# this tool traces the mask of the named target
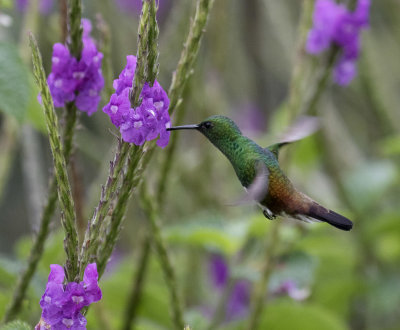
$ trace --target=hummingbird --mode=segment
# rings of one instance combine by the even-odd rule
[[[325,222],[339,229],[348,231],[352,229],[353,224],[349,219],[335,212],[324,207],[303,193],[297,190],[281,169],[278,161],[279,151],[281,147],[299,139],[299,136],[284,139],[280,142],[264,148],[260,146],[248,137],[244,136],[234,121],[227,117],[219,115],[215,115],[207,118],[199,124],[170,127],[167,131],[182,130],[196,130],[203,134],[208,140],[226,156],[232,165],[240,182],[247,192],[242,202],[254,201],[262,210],[265,217],[271,220],[278,216],[288,216],[295,219],[308,222],[313,221],[320,221]]]

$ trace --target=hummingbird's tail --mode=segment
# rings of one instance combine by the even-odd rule
[[[308,216],[321,221],[326,222],[335,227],[339,229],[348,231],[352,229],[353,224],[350,220],[343,216],[331,210],[327,209],[316,203],[312,203],[314,204],[311,206],[307,215]]]

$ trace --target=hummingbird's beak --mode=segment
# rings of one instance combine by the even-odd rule
[[[167,128],[167,131],[177,130],[192,129],[198,129],[200,126],[196,124],[197,125],[188,125],[178,126]]]

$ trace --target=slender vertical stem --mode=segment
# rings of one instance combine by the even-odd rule
[[[105,184],[102,188],[100,200],[88,225],[80,252],[79,263],[80,277],[82,278],[87,264],[96,260],[97,251],[101,243],[100,230],[104,220],[108,215],[110,203],[115,195],[117,194],[118,179],[121,174],[124,165],[128,156],[129,144],[124,142],[119,138],[116,152],[114,158],[110,163],[109,175]]]
[[[158,74],[159,69],[158,56],[159,58],[158,45],[159,28],[158,28],[156,12],[157,11],[156,4],[156,0],[151,0],[150,4],[149,13],[149,17],[150,23],[149,21],[148,40],[148,48],[147,65],[148,67],[147,80],[151,87],[153,85],[155,80]]]
[[[83,32],[81,24],[82,14],[82,7],[81,0],[68,0],[69,8],[68,16],[69,20],[69,35],[70,39],[68,45],[69,51],[70,49],[71,54],[79,60],[80,58],[83,46],[82,39],[82,34]]]
[[[142,198],[142,204],[150,223],[152,238],[156,250],[162,267],[165,280],[169,289],[173,321],[176,329],[184,329],[184,323],[181,304],[177,289],[175,272],[170,260],[168,253],[161,235],[159,224],[159,217],[154,203],[150,197],[143,191]]]
[[[148,263],[150,254],[151,240],[149,235],[146,235],[141,246],[141,253],[138,264],[136,272],[134,273],[132,289],[127,301],[124,315],[124,319],[123,323],[122,330],[128,330],[132,329],[136,316],[138,307],[140,303],[141,294],[146,273],[148,267]]]
[[[279,230],[281,223],[280,221],[275,221],[272,226],[268,241],[268,245],[265,250],[265,255],[263,259],[265,263],[264,268],[262,272],[261,279],[256,285],[253,292],[251,304],[251,310],[249,318],[249,322],[247,328],[249,330],[253,330],[258,329],[260,317],[263,307],[266,302],[265,295],[267,291],[268,287],[269,279],[272,272],[274,263],[274,259],[279,242]]]
[[[296,50],[294,62],[293,71],[291,78],[289,90],[288,103],[288,109],[291,121],[295,119],[296,115],[298,115],[300,110],[299,107],[302,101],[302,95],[304,95],[304,91],[302,87],[303,82],[306,68],[306,62],[307,57],[304,50],[309,30],[311,23],[311,19],[313,10],[314,0],[303,0],[302,8],[302,12],[299,24],[298,33],[298,38],[296,46]]]
[[[36,270],[39,261],[43,253],[44,247],[49,231],[50,222],[55,211],[58,194],[57,191],[57,185],[55,177],[51,177],[48,192],[48,197],[42,213],[39,229],[34,241],[28,260],[28,265],[19,278],[14,294],[5,314],[3,321],[7,322],[13,319],[19,312],[29,284]],[[76,124],[76,109],[72,103],[66,104],[65,123],[63,130],[63,144],[62,152],[64,156],[66,164],[68,164],[73,147],[73,135]],[[61,0],[60,18],[63,43],[67,38],[67,0]],[[74,10],[69,12],[75,19],[69,21],[74,21],[75,30],[78,23],[80,25],[80,16],[81,6],[80,1],[73,1]],[[76,36],[72,39],[74,43],[79,48],[80,42]]]
[[[35,40],[32,34],[30,36],[30,46],[32,50],[33,66],[35,79],[40,91],[42,98],[42,107],[44,111],[51,149],[52,151],[55,171],[55,175],[57,182],[58,194],[62,216],[61,220],[66,236],[64,241],[64,245],[67,256],[66,265],[66,276],[69,281],[73,281],[77,273],[77,250],[78,242],[75,224],[75,215],[74,204],[68,177],[66,163],[59,133],[58,122],[43,67],[41,56]]]
[[[36,270],[39,261],[43,253],[45,242],[49,232],[49,227],[55,208],[57,200],[57,185],[54,176],[51,181],[47,203],[43,211],[40,226],[29,256],[27,267],[19,278],[17,285],[14,291],[14,294],[4,316],[3,322],[6,323],[14,319],[21,309],[23,300],[30,282]]]
[[[158,68],[157,60],[158,56],[157,43],[157,32],[158,30],[156,18],[156,5],[154,0],[144,0],[138,30],[138,41],[137,62],[130,95],[131,104],[133,108],[137,107],[140,103],[140,93],[145,83],[149,81],[148,74],[155,78]],[[142,173],[152,152],[148,152],[139,167],[138,165],[143,155],[143,147],[132,145],[128,148],[129,157],[127,173],[122,178],[123,184],[119,192],[115,207],[112,213],[110,222],[102,225],[103,232],[106,232],[106,236],[105,241],[101,242],[97,250],[99,275],[101,275],[114,248],[121,226],[129,198],[134,187],[136,187],[140,180],[139,173]],[[148,67],[150,58],[152,62],[152,67]]]
[[[170,101],[170,113],[173,114],[176,110],[176,122],[179,123],[183,118],[185,109],[183,107],[179,107],[182,101],[182,96],[185,88],[190,77],[193,73],[194,65],[200,48],[201,42],[213,4],[214,0],[198,0],[197,2],[196,9],[182,53],[176,69],[173,75],[171,85],[168,93]],[[159,205],[162,205],[166,185],[177,143],[177,134],[173,134],[168,148],[167,153],[162,165],[157,194],[156,198],[157,198]]]
[[[236,283],[236,280],[230,277],[224,288],[218,301],[216,308],[214,312],[213,317],[207,330],[211,330],[216,329],[219,324],[224,321],[224,320],[226,316],[226,307],[228,302]]]
[[[112,214],[110,224],[107,229],[108,229],[104,241],[100,243],[97,255],[97,265],[99,276],[100,278],[104,272],[106,265],[115,245],[121,229],[121,225],[132,190],[137,186],[140,169],[139,163],[143,155],[143,151],[142,147],[132,145],[129,150],[128,158],[127,172],[123,180],[123,184],[119,191],[118,199]],[[81,273],[85,270],[81,267]]]
[[[147,60],[148,46],[149,21],[150,13],[150,6],[151,0],[143,0],[142,7],[141,15],[139,23],[138,34],[138,46],[136,58],[137,58],[137,63],[135,73],[132,84],[132,88],[130,92],[130,99],[132,108],[136,108],[140,103],[140,95],[143,87],[146,81],[147,75],[146,65]]]

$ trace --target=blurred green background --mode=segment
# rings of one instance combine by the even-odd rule
[[[363,43],[358,75],[347,89],[329,83],[316,108],[323,126],[318,133],[288,147],[282,152],[283,168],[296,186],[322,204],[352,219],[355,227],[349,232],[343,232],[322,223],[305,224],[289,219],[277,218],[281,223],[275,263],[269,286],[269,300],[262,313],[261,329],[400,329],[400,196],[399,173],[400,151],[400,3],[396,0],[372,2],[370,28],[363,32]],[[215,282],[215,257],[222,258],[231,281],[247,283],[240,298],[240,312],[227,309],[218,325],[222,329],[242,329],[248,318],[251,289],[260,277],[268,234],[272,225],[255,206],[229,206],[243,190],[227,160],[200,134],[182,131],[179,135],[179,145],[168,180],[161,212],[162,232],[178,277],[178,287],[184,303],[185,319],[194,329],[206,329],[226,287],[218,287]],[[315,71],[321,63],[298,48],[299,24],[303,5],[313,1],[237,0],[216,0],[213,9],[194,72],[184,96],[185,124],[197,123],[211,114],[222,114],[233,118],[247,135],[263,146],[273,144],[288,124],[291,112],[300,113],[300,108],[290,109],[289,96],[294,64],[302,60],[301,101],[315,80]],[[50,72],[52,44],[61,40],[59,2],[55,1],[46,13],[18,10],[16,2],[3,0],[0,4],[0,315],[4,313],[18,275],[25,265],[45,197],[52,166],[49,146],[30,71],[25,31],[33,30],[38,39],[47,72]],[[100,285],[103,291],[103,300],[94,305],[88,315],[88,329],[118,329],[123,323],[126,303],[134,280],[146,225],[146,219],[134,193],[118,245]],[[98,199],[116,143],[116,131],[100,108],[92,117],[81,114],[75,141],[74,188],[84,202],[79,211],[82,228],[91,215]],[[101,46],[110,51],[111,79],[116,78],[126,63],[126,55],[135,54],[139,13],[137,4],[124,0],[84,1],[84,17],[92,19],[95,36]],[[160,0],[159,20],[160,30],[160,74],[158,79],[167,91],[188,30],[196,2],[189,0]],[[157,258],[152,252],[136,322],[137,329],[172,329],[168,293]],[[57,212],[43,259],[32,283],[20,318],[34,325],[40,318],[39,300],[44,291],[50,263],[64,263],[63,237]],[[160,165],[167,149],[158,149],[144,177],[151,188],[158,182]],[[108,100],[112,80],[108,79],[101,108]],[[284,287],[289,282],[293,284],[299,296]],[[228,303],[236,298],[229,295]]]

